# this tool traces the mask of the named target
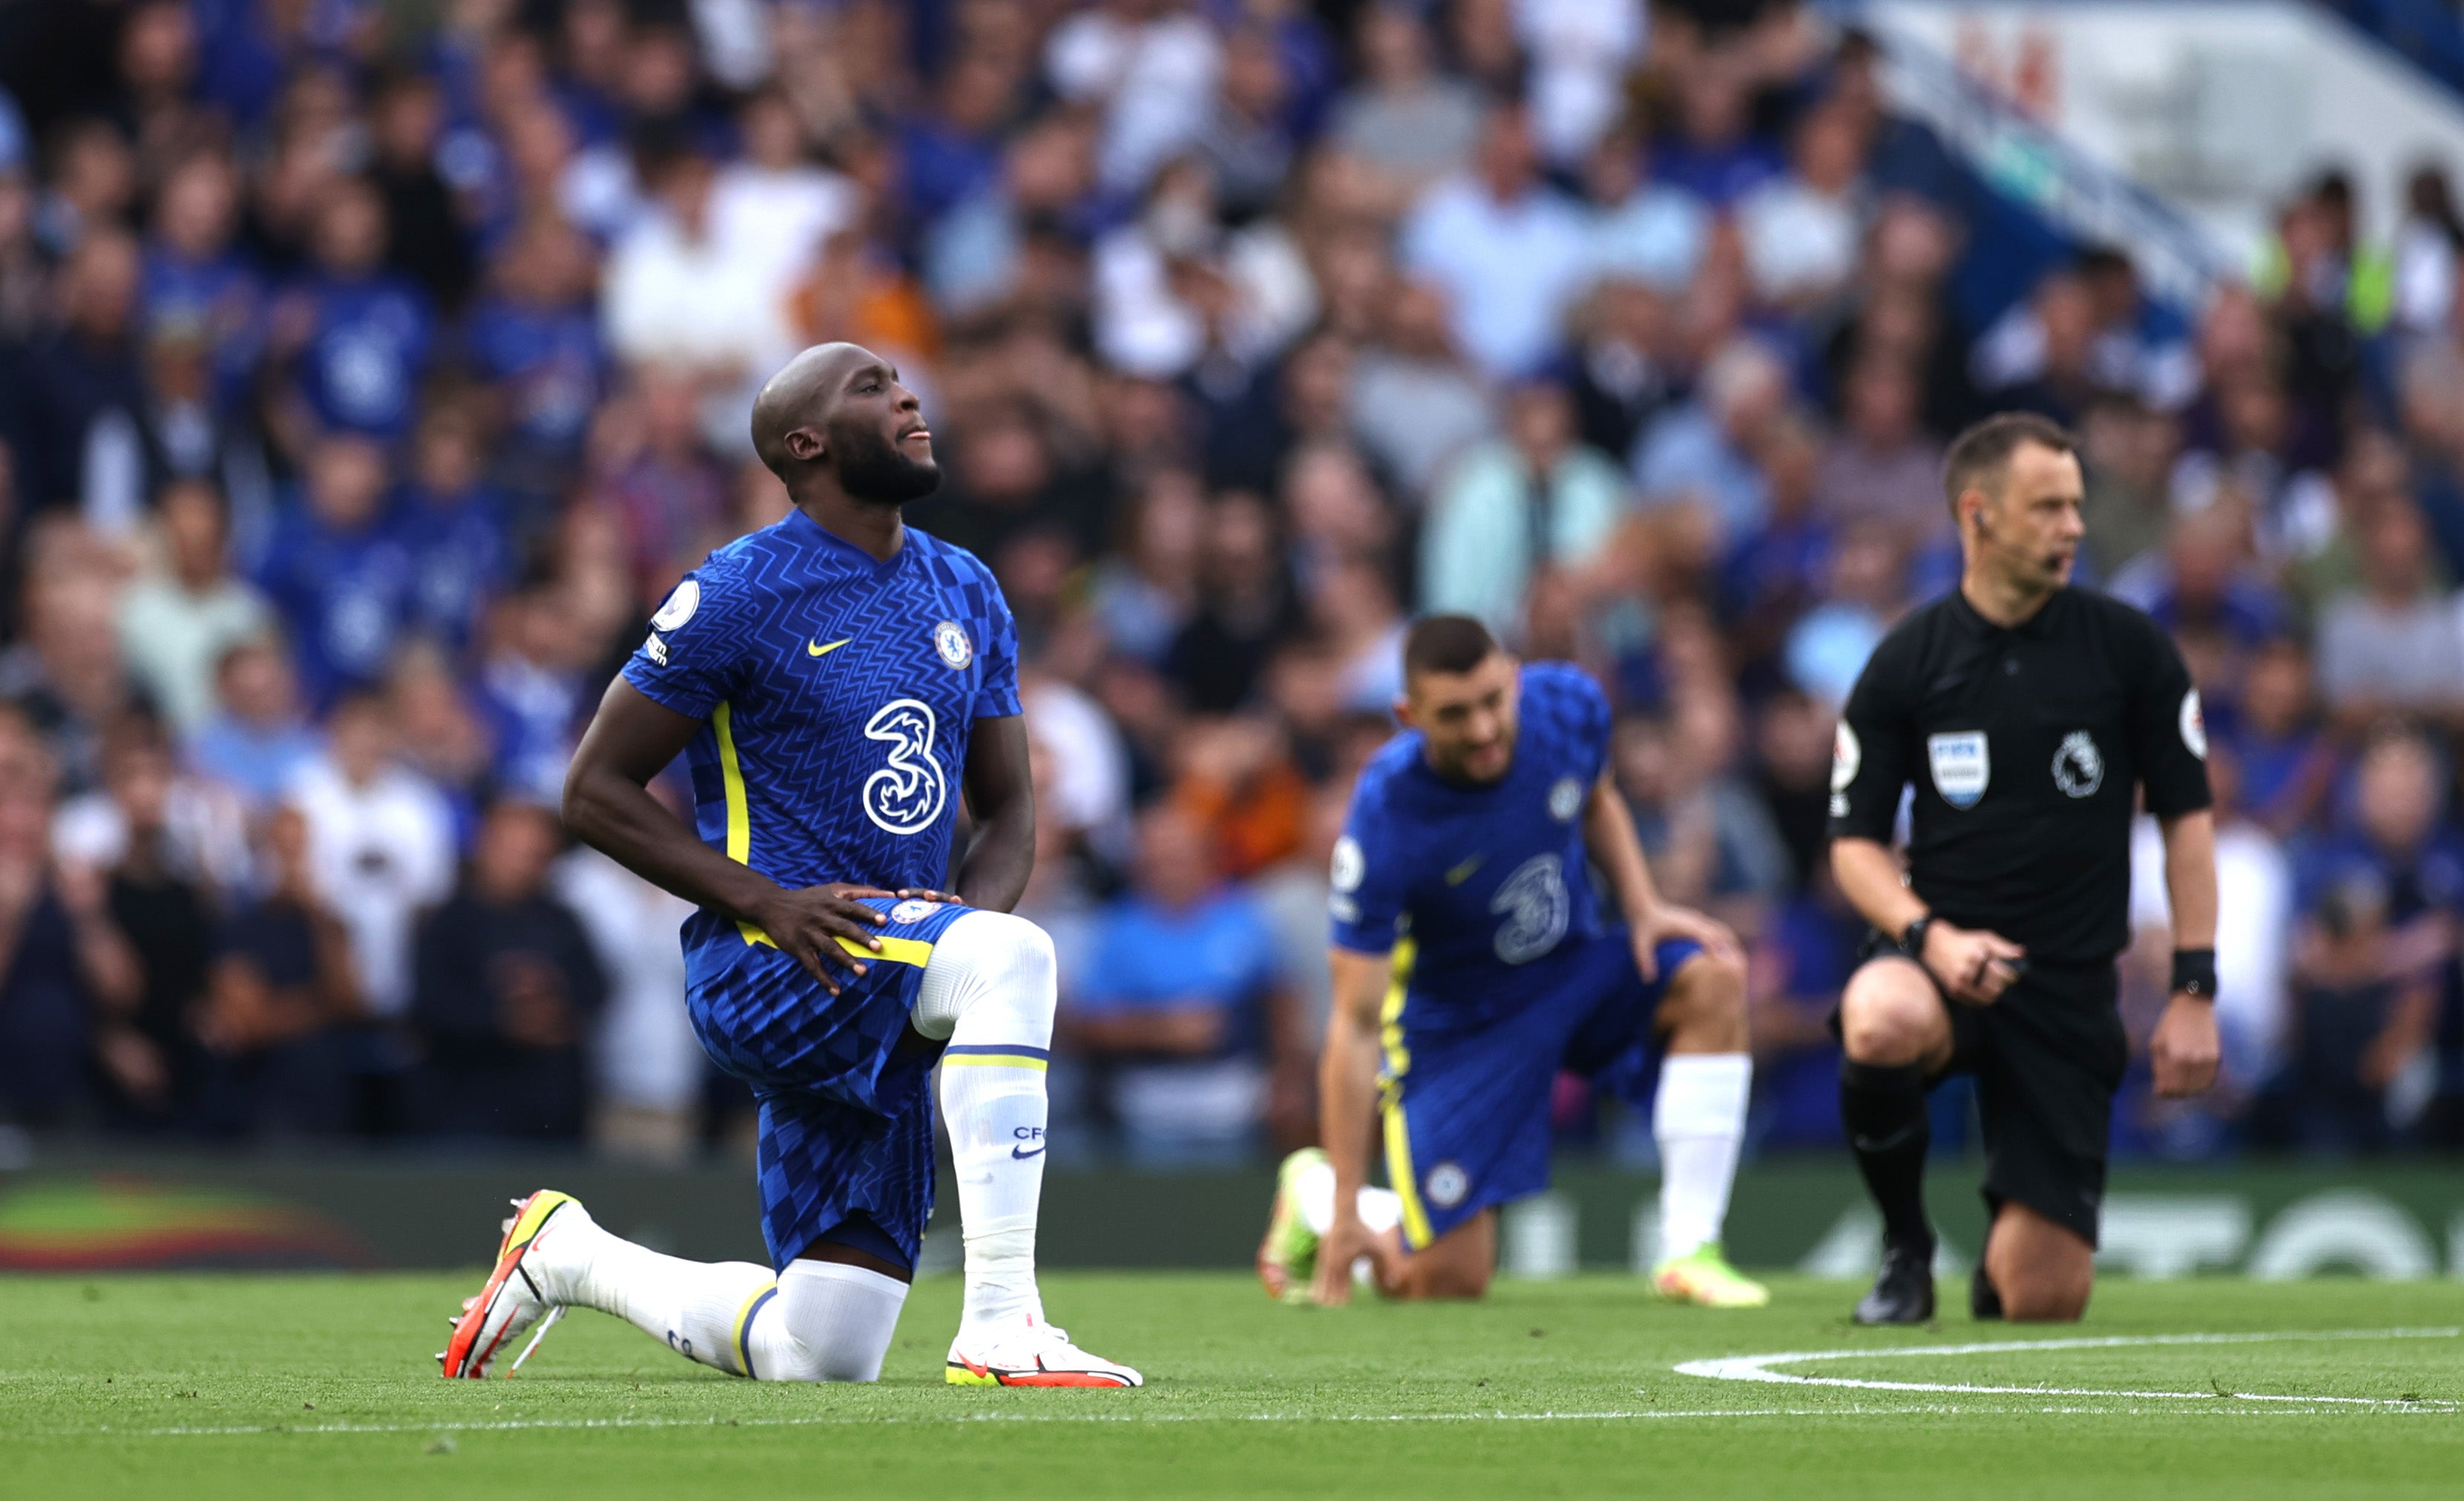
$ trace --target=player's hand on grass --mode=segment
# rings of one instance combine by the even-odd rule
[[[2166,1007],[2150,1039],[2149,1050],[2156,1094],[2169,1098],[2194,1095],[2209,1090],[2216,1079],[2220,1057],[2220,1041],[2211,1001],[2176,994]]]
[[[1991,1004],[2019,975],[2025,957],[2025,948],[1991,932],[1958,928],[1938,920],[1926,927],[1921,962],[1957,1000],[1974,1005]]]
[[[1657,944],[1670,939],[1686,938],[1698,942],[1717,959],[1742,960],[1744,953],[1733,931],[1718,920],[1691,908],[1661,902],[1630,924],[1639,973],[1645,982],[1658,981]]]
[[[1338,1208],[1327,1233],[1321,1239],[1314,1273],[1312,1292],[1315,1303],[1329,1307],[1347,1305],[1353,1293],[1353,1267],[1359,1258],[1373,1253],[1374,1236],[1355,1211]]]
[[[870,885],[834,883],[779,893],[751,916],[782,951],[794,957],[833,996],[840,994],[843,982],[865,974],[868,967],[860,957],[843,948],[838,940],[844,938],[868,952],[876,952],[881,945],[872,930],[887,920],[881,912],[861,904],[864,898],[892,898],[893,893]]]

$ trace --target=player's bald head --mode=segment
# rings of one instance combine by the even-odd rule
[[[834,342],[804,348],[766,382],[752,405],[751,433],[757,455],[775,473],[786,478],[797,460],[788,451],[786,435],[800,428],[825,430],[835,396],[855,370],[887,363],[858,344]]]

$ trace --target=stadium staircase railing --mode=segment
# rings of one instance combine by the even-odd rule
[[[1884,83],[1895,106],[1930,126],[2003,211],[1975,214],[1961,301],[1970,319],[1988,318],[2027,290],[2042,272],[2085,245],[2112,246],[2129,254],[2149,295],[2192,317],[2219,282],[2238,279],[2241,270],[2201,227],[2125,176],[2102,165],[1971,77],[1937,48],[1871,18],[1856,0],[1835,0],[1821,9],[1840,23],[1864,22],[1877,36],[1888,60]]]

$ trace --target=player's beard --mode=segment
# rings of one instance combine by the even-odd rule
[[[838,471],[841,485],[847,495],[860,501],[895,506],[931,495],[938,486],[941,473],[934,459],[917,460],[905,453],[894,440],[884,437],[876,429],[868,429],[858,433],[840,436]]]

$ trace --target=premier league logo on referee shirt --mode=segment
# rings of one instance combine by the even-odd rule
[[[2091,796],[2101,787],[2104,769],[2101,753],[2088,731],[2077,731],[2067,736],[2060,744],[2052,764],[2052,775],[2057,784],[2067,796],[2077,799]]]
[[[1952,807],[1965,810],[1977,805],[1988,788],[1991,771],[1986,732],[1972,731],[1931,735],[1926,742],[1931,778],[1938,792]]]

